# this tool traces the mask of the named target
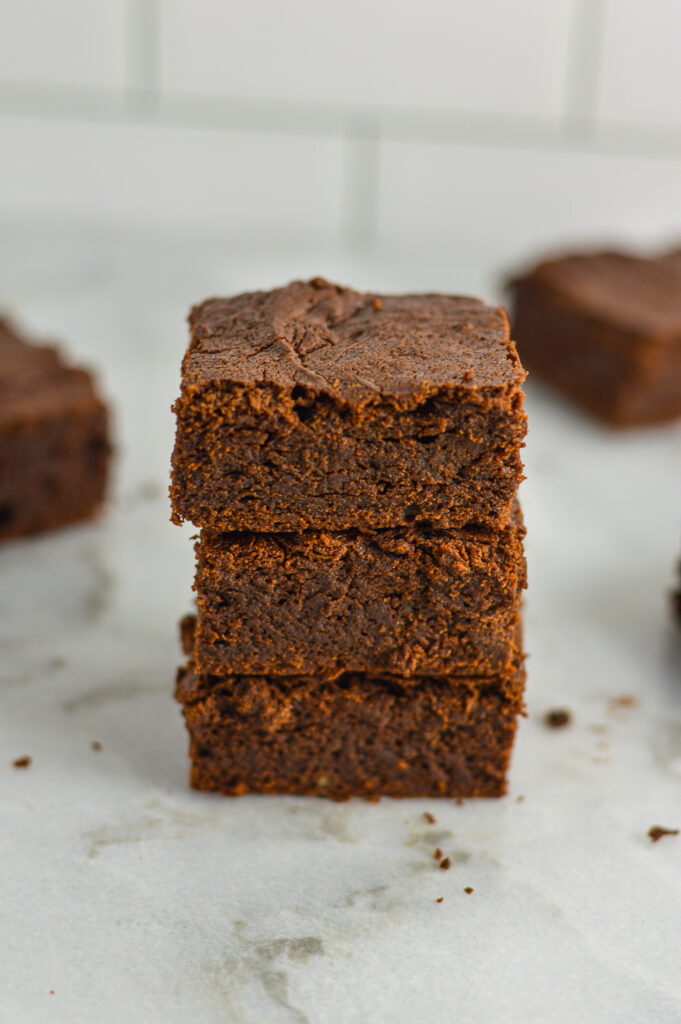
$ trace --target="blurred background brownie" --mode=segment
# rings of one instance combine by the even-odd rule
[[[511,283],[513,297],[512,314],[514,337],[525,366],[542,377],[594,415],[612,425],[622,427],[657,423],[681,417],[681,260],[678,251],[651,258],[615,252],[568,255],[545,261]]]
[[[183,364],[181,394],[175,406],[177,429],[171,492],[175,519],[215,530],[292,531],[308,529],[386,528],[426,519],[446,527],[478,523],[498,527],[506,524],[521,475],[520,450],[527,429],[521,387],[525,376],[510,338],[506,314],[475,299],[435,295],[382,296],[359,293],[318,279],[273,290],[205,301],[190,313],[191,343]]]
[[[98,394],[91,374],[66,362],[55,347],[30,343],[5,319],[0,324],[0,539],[23,536],[62,526],[94,516],[105,497],[111,451],[107,408]]]

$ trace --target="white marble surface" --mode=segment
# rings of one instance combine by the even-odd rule
[[[330,1022],[679,1022],[681,1015],[681,835],[652,844],[645,834],[652,824],[681,827],[681,645],[669,617],[668,596],[674,563],[681,552],[681,428],[609,435],[530,386],[525,503],[530,581],[526,610],[530,713],[519,729],[508,798],[494,802],[390,801],[336,805],[319,800],[264,798],[225,800],[188,791],[185,735],[170,692],[177,661],[176,619],[189,608],[193,557],[190,533],[170,526],[165,490],[173,423],[168,408],[176,390],[187,304],[207,294],[321,271],[361,285],[490,290],[485,267],[391,260],[346,260],[330,255],[230,254],[226,245],[25,230],[16,225],[3,231],[0,258],[2,298],[32,326],[67,338],[72,350],[100,367],[115,407],[120,444],[115,496],[101,523],[0,549],[0,1020],[30,1022]],[[556,706],[571,708],[575,724],[560,732],[545,729],[541,715]],[[431,857],[437,845],[453,860],[443,873]],[[14,769],[12,760],[30,754],[31,768]]]

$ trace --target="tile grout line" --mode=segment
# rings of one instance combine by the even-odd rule
[[[367,125],[373,126],[376,151],[383,142],[463,146],[524,151],[584,153],[645,158],[681,159],[681,127],[668,129],[637,123],[597,122],[592,119],[590,132],[584,132],[584,120],[565,114],[562,123],[559,119],[427,110],[412,108],[381,108],[362,110],[337,104],[285,103],[169,94],[164,97],[154,82],[155,73],[147,75],[147,89],[130,87],[128,94],[104,88],[51,86],[41,83],[0,82],[0,115],[110,125],[129,125],[201,131],[240,132],[251,134],[326,138],[368,145]]]
[[[605,0],[573,0],[572,24],[568,44],[562,119],[562,130],[566,137],[574,141],[585,141],[593,139],[597,125],[597,111],[599,84],[604,42]]]
[[[132,112],[149,113],[157,109],[160,101],[160,51],[159,47],[160,21],[160,13],[158,0],[127,0],[127,20],[126,61],[127,81],[126,98],[128,107]]]

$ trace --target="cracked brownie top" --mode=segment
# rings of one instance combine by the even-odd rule
[[[317,279],[294,283],[272,291],[246,293],[229,299],[211,298],[191,310],[192,342],[184,364],[184,386],[226,381],[246,385],[270,384],[287,390],[296,386],[328,394],[348,404],[363,405],[379,398],[416,399],[442,387],[489,388],[520,387],[525,376],[511,341],[505,312],[473,298],[438,295],[381,296],[358,292]]]

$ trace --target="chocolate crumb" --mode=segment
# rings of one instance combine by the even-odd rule
[[[440,861],[439,866],[442,870],[448,870],[451,865],[451,861],[449,857],[446,857]]]
[[[96,752],[98,752],[102,750],[102,746],[100,742],[95,740],[91,742],[91,749]]]
[[[475,891],[472,887],[468,886],[466,887],[465,887],[463,891],[467,894],[471,894]]]
[[[426,822],[431,825],[436,823],[436,819],[432,813],[428,812],[424,812],[423,816]]]
[[[13,765],[16,768],[24,769],[29,767],[32,763],[32,757],[25,755],[27,756],[22,756],[14,760]]]
[[[547,727],[554,729],[562,728],[568,726],[572,721],[572,713],[565,709],[554,709],[549,711],[545,714],[544,721]]]
[[[439,847],[435,849],[433,856],[436,861],[440,861],[442,859],[443,855],[441,850]]]
[[[660,826],[651,826],[648,832],[649,837],[653,843],[659,841],[662,837],[670,835],[679,835],[679,829],[670,829]]]
[[[440,897],[435,900],[436,903],[440,903],[443,902],[443,897]]]
[[[612,699],[608,702],[608,706],[611,711],[616,711],[620,709],[632,709],[638,706],[638,698],[634,695],[623,695]]]
[[[372,305],[375,310],[380,310],[382,306],[382,302],[380,298],[377,298],[373,300]]]

